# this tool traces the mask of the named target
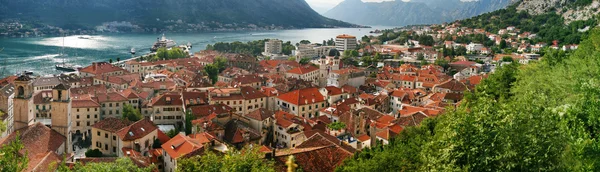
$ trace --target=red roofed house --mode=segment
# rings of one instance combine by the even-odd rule
[[[84,77],[91,77],[99,75],[111,76],[120,75],[121,75],[128,72],[127,71],[119,67],[118,67],[106,62],[96,62],[91,65],[84,68],[79,71],[81,76]]]
[[[318,85],[320,77],[319,79],[320,72],[319,68],[312,65],[305,65],[303,66],[291,69],[286,72],[286,77],[289,78],[294,78],[301,79],[313,82],[313,83]]]
[[[320,93],[318,88],[306,88],[292,91],[284,94],[279,95],[277,98],[277,109],[281,109],[291,113],[295,115],[307,118],[312,118],[318,115],[320,108],[324,108],[326,103],[324,95]]]
[[[101,118],[115,117],[118,118],[122,117],[121,113],[124,105],[129,104],[129,99],[128,99],[122,95],[116,92],[113,92],[109,93],[101,94],[95,95],[95,96],[93,100],[101,105],[100,112]]]
[[[282,111],[275,112],[274,129],[274,134],[275,142],[279,148],[291,147],[292,148],[302,143],[306,138],[304,132],[311,129],[311,125],[302,125],[308,123],[307,119],[302,117],[296,116],[292,114]]]
[[[71,106],[71,120],[72,118],[71,130],[77,134],[82,134],[87,140],[91,134],[92,125],[99,121],[100,117],[100,111],[101,107],[100,104],[91,99],[92,98],[86,97],[88,98],[73,99]]]
[[[60,162],[69,147],[67,144],[66,137],[55,131],[40,123],[37,123],[17,130],[8,135],[7,137],[0,139],[0,147],[10,143],[19,137],[23,145],[23,150],[20,152],[27,152],[27,157],[29,161],[24,171],[55,171],[52,169],[48,169],[50,163],[56,162]]]
[[[328,87],[320,88],[319,90],[323,96],[324,95],[326,98],[327,103],[326,105],[328,106],[342,100],[343,99],[349,98],[349,97],[348,93],[344,92],[343,88],[339,88],[334,86],[326,86]]]
[[[184,110],[183,112],[184,105],[182,100],[182,96],[176,92],[167,93],[158,96],[154,98],[148,103],[146,107],[142,109],[142,113],[146,116],[152,116],[154,123],[159,124],[167,124],[178,125],[179,123],[183,123],[184,119]]]
[[[92,147],[89,149],[98,149],[105,155],[111,155],[124,156],[123,148],[130,148],[145,155],[150,150],[154,142],[158,136],[158,127],[151,121],[147,118],[134,122],[116,118],[107,118],[98,122],[92,126]]]
[[[259,108],[266,108],[267,96],[260,91],[252,87],[247,86],[243,86],[240,88],[214,89],[210,90],[209,95],[210,104],[225,104],[229,106],[235,110],[239,114],[243,115],[255,110]]]

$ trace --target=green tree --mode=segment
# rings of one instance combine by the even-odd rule
[[[116,60],[118,61],[116,62],[120,62],[120,58],[118,56]]]
[[[192,134],[192,130],[193,126],[192,121],[196,119],[196,116],[191,113],[191,110],[188,110],[185,115],[185,131],[186,135]]]
[[[290,57],[286,60],[292,61],[296,61],[296,57],[290,56],[292,57]]]
[[[309,58],[302,58],[299,63],[304,65],[309,63],[311,59]]]
[[[173,129],[171,130],[170,130],[166,133],[165,134],[171,138],[172,138],[179,134],[179,131],[177,129]]]
[[[507,43],[503,38],[500,42],[499,47],[500,49],[504,49],[507,48]]]
[[[417,60],[424,60],[425,58],[424,59],[424,54],[422,53],[417,53]]]
[[[113,58],[109,59],[109,63],[113,63],[113,59],[111,59]]]
[[[101,157],[103,156],[102,152],[98,149],[89,149],[85,152],[85,156],[88,157]]]
[[[218,155],[210,151],[205,151],[205,154],[201,156],[195,156],[188,158],[184,158],[178,161],[177,171],[198,171],[215,172],[228,171],[232,172],[253,171],[260,171],[271,172],[275,171],[274,163],[271,161],[265,159],[263,154],[258,150],[260,146],[254,146],[251,148],[247,147],[240,151],[234,150],[230,150],[223,155]]]
[[[213,63],[214,64],[209,64],[204,66],[204,71],[208,76],[212,83],[213,84],[215,84],[218,80],[219,68]]]
[[[161,143],[161,142],[158,138],[154,140],[152,147],[154,149],[161,148],[161,147],[163,143]]]
[[[225,70],[228,66],[228,60],[225,58],[221,56],[217,56],[214,60],[213,63],[217,68],[219,73]]]
[[[504,56],[503,58],[502,56],[502,61],[505,62],[513,62],[514,61],[512,57],[510,56]]]
[[[364,43],[370,43],[370,39],[369,36],[365,35],[361,38],[361,42]]]
[[[0,171],[5,171],[9,172],[14,171],[23,171],[28,166],[29,160],[27,156],[28,152],[26,151],[22,152],[24,145],[20,139],[18,131],[16,134],[18,136],[12,141],[7,144],[0,146],[0,165]]]
[[[338,130],[345,129],[346,128],[346,124],[342,122],[334,122],[329,124],[326,126],[330,129],[334,130]]]
[[[132,107],[134,106],[127,104],[123,106],[122,111],[122,118],[131,121],[138,121],[142,119],[143,117],[140,111]]]
[[[303,44],[310,44],[312,43],[308,40],[302,40],[298,43]]]
[[[64,172],[75,171],[86,171],[91,172],[95,171],[102,172],[110,171],[121,172],[150,172],[154,170],[156,166],[152,165],[145,168],[139,168],[131,159],[126,157],[121,157],[123,158],[119,158],[114,162],[95,162],[87,163],[84,165],[78,163],[70,169],[64,164],[61,164],[61,167],[58,167],[58,171]]]

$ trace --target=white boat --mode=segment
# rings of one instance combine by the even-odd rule
[[[131,48],[130,52],[131,54],[135,54],[136,53],[135,48]]]
[[[153,46],[150,48],[151,52],[155,52],[160,48],[170,48],[176,46],[176,45],[175,41],[171,40],[166,38],[164,34],[163,34],[161,38],[157,38],[157,42],[155,42]]]

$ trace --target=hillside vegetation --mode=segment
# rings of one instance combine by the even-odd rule
[[[385,171],[390,168],[399,171],[572,171],[600,171],[600,144],[598,140],[600,128],[600,48],[600,30],[594,29],[586,40],[581,43],[579,49],[571,54],[550,50],[540,62],[522,66],[515,64],[504,66],[481,83],[472,94],[467,95],[459,107],[438,117],[425,120],[419,127],[407,128],[394,140],[389,145],[365,150],[346,162],[336,171]]]

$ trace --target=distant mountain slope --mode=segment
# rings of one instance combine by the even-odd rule
[[[45,23],[63,27],[93,27],[105,22],[118,21],[124,21],[147,28],[152,27],[159,28],[164,27],[166,22],[182,24],[203,24],[210,28],[212,24],[227,24],[245,26],[252,24],[259,26],[280,26],[284,28],[336,27],[355,27],[355,25],[340,21],[326,18],[317,13],[303,0],[182,0],[0,0],[0,19],[13,18],[32,20],[38,20]]]
[[[363,2],[360,0],[345,0],[331,10],[324,14],[324,16],[352,23],[367,25],[390,25],[399,26],[417,24],[428,24],[446,22],[470,17],[503,8],[517,0],[484,0],[465,2],[458,0],[413,0],[406,2],[399,0],[379,3],[373,2]]]

